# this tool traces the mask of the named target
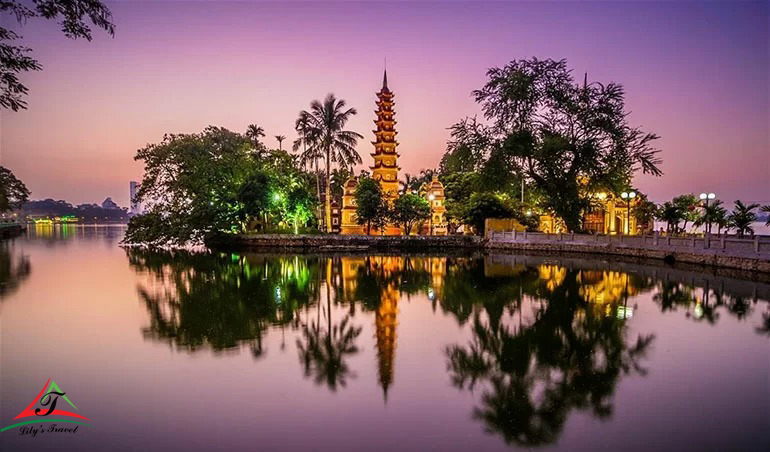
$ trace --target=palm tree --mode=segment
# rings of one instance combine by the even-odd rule
[[[676,233],[678,230],[678,225],[684,217],[684,214],[681,208],[675,204],[668,201],[662,204],[657,214],[657,218],[662,221],[666,222],[667,226],[667,233]]]
[[[753,235],[754,231],[751,224],[757,220],[757,216],[753,211],[760,206],[756,203],[745,205],[741,200],[736,200],[733,212],[729,215],[728,220],[731,227],[735,228],[738,236],[743,237],[745,233],[749,233]]]
[[[705,206],[704,207],[702,213],[697,217],[694,223],[695,227],[705,226],[704,232],[709,233],[711,232],[712,224],[718,224],[717,219],[722,215],[723,217],[726,213],[726,210],[722,207],[722,203],[719,199]]]
[[[313,126],[313,118],[307,111],[303,110],[299,114],[298,118],[295,122],[295,129],[300,136],[293,142],[292,150],[296,153],[302,146],[302,152],[299,156],[301,163],[306,169],[309,163],[312,170],[313,166],[316,179],[317,197],[320,203],[320,181],[318,165],[318,161],[322,156],[318,143],[317,128]]]
[[[335,162],[340,166],[349,167],[363,161],[355,149],[358,139],[363,139],[362,135],[352,131],[344,130],[345,125],[350,118],[358,112],[353,108],[346,108],[346,102],[342,99],[337,99],[333,94],[329,94],[322,103],[316,99],[311,104],[311,110],[313,133],[317,136],[319,149],[325,157],[326,185],[328,192],[331,185],[331,163]],[[331,226],[331,196],[327,193],[325,200],[326,231],[328,232]]]
[[[264,146],[259,139],[266,136],[263,128],[255,124],[250,124],[247,129],[245,134],[247,138],[251,140],[253,144],[255,152],[261,156],[262,151],[264,151]]]
[[[400,185],[402,186],[402,194],[408,193],[415,188],[413,187],[417,181],[417,177],[408,173],[405,173],[403,181],[400,181]]]
[[[282,143],[286,138],[286,136],[282,135],[276,135],[275,137],[278,142],[279,142],[279,150],[282,150]]]
[[[765,220],[765,224],[766,226],[770,226],[770,204],[763,206],[759,209],[763,212],[768,214],[768,215]]]

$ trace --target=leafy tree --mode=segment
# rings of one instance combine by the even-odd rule
[[[409,173],[404,173],[404,179],[398,182],[401,186],[401,193],[409,193],[418,191],[420,187],[420,183],[418,177],[413,175]]]
[[[499,198],[493,195],[485,193],[474,193],[471,198],[463,219],[465,223],[473,226],[479,235],[485,235],[485,220],[488,218],[510,218],[515,215],[513,209],[504,204]]]
[[[352,131],[344,130],[345,125],[351,117],[358,112],[353,108],[346,108],[346,101],[337,98],[332,94],[328,94],[323,103],[317,100],[311,101],[311,111],[300,113],[310,115],[311,132],[312,136],[316,137],[319,149],[325,157],[326,183],[327,189],[331,184],[331,164],[336,162],[339,166],[350,167],[363,161],[355,149],[357,142],[364,136]],[[325,205],[326,230],[329,231],[331,226],[331,196],[326,196]]]
[[[574,80],[564,61],[530,59],[513,61],[504,67],[490,69],[487,74],[490,79],[483,88],[473,92],[474,99],[480,103],[486,119],[493,123],[488,127],[477,126],[467,120],[453,127],[455,140],[453,150],[462,149],[467,163],[494,157],[496,168],[506,168],[513,174],[520,174],[530,179],[543,196],[543,207],[554,212],[563,219],[570,231],[581,230],[582,213],[589,205],[590,194],[600,190],[617,191],[628,186],[635,171],[640,169],[645,173],[660,175],[658,151],[651,144],[659,137],[628,125],[623,88],[617,84],[584,83],[580,87]],[[448,158],[444,167],[457,163]]]
[[[2,0],[0,4],[0,14],[14,17],[18,23],[24,25],[29,19],[40,18],[51,20],[58,20],[61,31],[69,38],[75,39],[82,38],[92,41],[92,32],[88,22],[114,36],[114,27],[110,10],[100,0],[33,0],[29,3],[18,0]],[[21,38],[19,34],[0,26],[0,107],[16,111],[26,108],[27,104],[23,97],[28,93],[28,88],[19,80],[18,75],[23,72],[42,70],[40,63],[29,55],[31,49],[10,43]]]
[[[14,174],[7,168],[0,166],[0,213],[12,210],[20,209],[25,202],[27,202],[30,192],[22,181],[16,178]]]
[[[307,224],[313,217],[316,203],[312,196],[305,186],[298,185],[288,193],[286,207],[286,215],[292,224],[296,235],[299,231],[299,227]]]
[[[138,220],[129,224],[126,242],[133,242],[135,237],[156,238],[151,242],[166,242],[178,244],[201,241],[208,234],[242,229],[243,216],[238,196],[242,184],[256,171],[258,162],[252,158],[252,143],[247,137],[223,128],[210,126],[198,134],[166,135],[161,143],[149,145],[137,151],[135,158],[144,162],[145,172],[137,197],[159,221],[151,223],[157,227],[135,234],[132,228],[147,226]]]
[[[262,218],[266,227],[266,217],[271,201],[271,182],[269,177],[265,173],[260,171],[249,176],[241,185],[238,190],[237,199],[241,206],[240,213],[240,220],[245,223],[251,218]]]
[[[356,208],[356,219],[358,224],[362,225],[366,225],[366,233],[369,234],[372,226],[378,228],[385,224],[387,216],[387,204],[383,198],[380,185],[373,178],[362,178],[359,182],[355,192]]]
[[[638,225],[648,225],[655,219],[658,207],[654,202],[650,201],[643,195],[639,194],[640,201],[637,204],[633,209],[633,214],[636,219]]]
[[[673,202],[679,209],[681,213],[683,224],[680,230],[683,232],[687,232],[687,226],[688,222],[696,222],[700,214],[697,209],[698,204],[698,200],[694,194],[687,194],[685,195],[681,195],[673,198]]]
[[[421,196],[409,193],[404,193],[394,203],[392,214],[394,221],[403,226],[404,235],[410,235],[413,226],[420,221],[428,219],[431,214],[430,204]]]
[[[747,205],[736,199],[734,208],[728,219],[730,226],[735,229],[738,236],[742,237],[747,233],[754,235],[754,230],[751,224],[757,221],[757,217],[754,211],[760,205],[755,203]]]

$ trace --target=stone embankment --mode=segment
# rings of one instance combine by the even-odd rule
[[[23,225],[15,223],[0,223],[0,239],[7,239],[15,237],[21,235],[25,228]]]
[[[770,237],[737,238],[732,236],[683,237],[647,236],[617,236],[566,234],[551,234],[512,232],[495,232],[490,235],[485,247],[489,250],[512,250],[526,252],[531,251],[558,254],[563,253],[578,254],[611,255],[650,259],[658,259],[670,262],[683,262],[709,266],[724,267],[756,272],[770,273]]]
[[[486,239],[470,236],[402,236],[270,235],[247,234],[213,237],[206,242],[207,246],[214,248],[244,248],[262,251],[334,252],[466,252],[478,251],[527,253],[532,252],[554,254],[623,256],[634,259],[651,259],[736,269],[753,272],[770,273],[770,237],[738,238],[730,236],[710,237],[616,236],[565,234],[550,234],[514,232],[494,232]]]
[[[384,251],[428,251],[447,252],[457,250],[477,250],[482,249],[484,241],[481,237],[465,236],[372,236],[348,235],[276,235],[243,234],[234,236],[223,236],[212,238],[205,245],[212,247],[229,247],[271,250],[291,250],[316,252],[335,251],[365,251],[369,250]]]

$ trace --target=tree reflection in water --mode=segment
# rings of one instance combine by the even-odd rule
[[[29,276],[31,272],[31,264],[28,256],[20,253],[16,253],[14,249],[13,241],[9,240],[0,241],[0,301],[15,292],[18,288]]]
[[[472,317],[472,340],[466,345],[453,345],[446,349],[451,381],[457,388],[471,390],[481,387],[480,402],[472,415],[483,422],[487,430],[501,435],[508,444],[531,446],[550,444],[557,439],[570,412],[576,409],[589,409],[597,417],[604,418],[612,415],[612,399],[617,383],[622,375],[647,373],[640,363],[653,341],[653,335],[637,337],[631,344],[627,340],[623,304],[629,294],[643,288],[628,275],[611,272],[593,272],[545,266],[539,269],[524,268],[507,278],[495,278],[495,283],[489,285],[491,293],[475,306],[455,305],[448,301],[448,306],[461,306],[457,319]],[[457,281],[452,285],[480,286],[479,270],[470,269],[468,281]],[[533,315],[525,323],[521,316],[524,305],[532,309]],[[614,290],[618,298],[611,298]]]
[[[394,383],[399,303],[417,294],[470,330],[471,338],[467,344],[453,344],[444,349],[452,385],[462,390],[478,390],[480,394],[472,415],[509,444],[524,446],[547,445],[557,440],[571,412],[583,409],[602,419],[612,415],[615,389],[624,375],[646,375],[645,357],[654,343],[653,335],[629,336],[627,325],[635,307],[634,297],[648,291],[663,314],[683,311],[690,319],[715,325],[723,312],[740,319],[749,315],[757,299],[746,282],[722,281],[706,275],[698,276],[705,284],[695,285],[689,273],[640,267],[633,271],[611,270],[606,263],[586,261],[577,266],[534,261],[500,264],[491,258],[400,256],[289,256],[129,249],[129,264],[137,271],[151,276],[138,290],[150,319],[143,332],[146,339],[166,342],[176,349],[192,352],[208,348],[218,353],[248,347],[256,358],[266,354],[262,338],[270,328],[281,328],[283,350],[285,329],[295,332],[300,367],[305,377],[333,392],[346,387],[356,373],[347,360],[358,352],[362,327],[355,322],[357,309],[373,321],[378,380],[385,399]],[[770,309],[756,328],[757,334],[770,335]]]

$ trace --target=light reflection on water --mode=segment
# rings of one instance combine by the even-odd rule
[[[572,450],[598,447],[635,449],[664,448],[755,448],[767,443],[770,414],[767,349],[770,326],[770,285],[682,269],[595,260],[494,255],[468,256],[271,255],[248,253],[124,250],[117,246],[124,229],[71,226],[58,229],[28,231],[28,236],[0,245],[0,307],[2,314],[2,426],[26,406],[48,377],[53,377],[97,425],[73,438],[30,438],[2,433],[0,440],[18,450],[45,447],[99,449],[103,442],[121,438],[128,447],[157,449],[166,443],[195,449],[252,446],[262,449],[358,450],[365,448],[488,450],[540,446]]]

